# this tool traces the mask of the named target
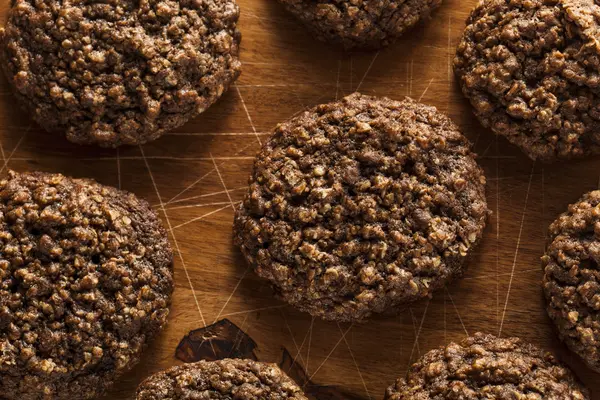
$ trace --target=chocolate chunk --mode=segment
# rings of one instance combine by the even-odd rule
[[[189,363],[204,360],[212,361],[228,358],[236,358],[257,360],[254,351],[257,345],[253,339],[229,320],[223,319],[209,326],[192,331],[183,338],[176,349],[176,357],[180,360]]]

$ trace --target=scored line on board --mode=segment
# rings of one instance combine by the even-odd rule
[[[374,64],[380,53],[380,51],[377,51],[370,63],[364,74],[355,91],[358,92],[360,89],[362,85],[372,68]]]
[[[465,325],[458,309],[447,287],[445,287],[445,290],[455,310],[463,329],[465,332],[466,336],[470,336],[469,335],[468,331]]]
[[[31,129],[31,125],[30,125],[23,134],[8,157],[9,158],[5,158],[3,166],[0,170],[0,174],[1,173],[8,167],[8,164],[17,150],[20,146],[23,141],[28,134],[30,129]]]
[[[369,392],[365,381],[363,377],[360,369],[353,352],[348,341],[345,336],[343,336],[344,340],[350,355],[356,368],[360,378],[363,385],[363,387],[368,398],[371,400],[372,398]],[[344,333],[339,323],[337,325],[340,332],[340,333]]]
[[[170,231],[177,251],[190,287],[195,302],[200,315],[201,320],[204,326],[206,326],[206,322],[198,300],[189,274],[181,251],[175,234],[172,227],[168,214],[166,210],[164,210],[164,205],[150,166],[148,161],[145,156],[145,153],[141,145],[139,148],[143,158],[153,186],[162,208]],[[211,344],[212,347],[212,341]]]
[[[216,191],[218,192],[213,192],[200,195],[192,196],[175,200],[173,200],[169,203],[165,203],[165,207],[166,206],[170,204],[176,204],[191,200],[192,200],[209,197],[214,196],[221,194],[223,194],[227,191]],[[247,188],[247,186],[243,186],[245,187],[240,187],[227,190],[231,192],[248,189]],[[170,207],[173,208],[177,208],[175,207]]]
[[[218,209],[212,211],[201,216],[192,219],[188,221],[172,227],[170,230],[173,231],[181,227],[200,220],[217,213],[221,211],[231,207],[231,206],[228,202],[228,204]]]
[[[425,319],[427,314],[428,308],[430,304],[430,299],[428,299],[425,308],[418,331],[416,335],[414,344],[413,345],[409,359],[409,368],[413,358],[415,349],[418,345],[418,341],[422,330]]]
[[[234,85],[236,88],[239,97],[241,101],[242,105],[247,117],[250,124],[252,128],[256,138],[260,146],[261,145],[262,147],[262,142],[255,127],[247,107],[244,99],[239,88],[235,83]]]
[[[334,352],[339,346],[349,332],[353,327],[355,325],[351,324],[348,329],[344,332],[343,332],[342,336],[326,357],[312,375],[311,374],[307,382],[307,383],[311,381],[318,372],[324,365],[327,362]],[[306,387],[306,382],[305,385]]]
[[[505,318],[507,309],[515,271],[518,254],[520,246],[521,240],[529,197],[533,178],[533,174],[535,166],[535,160],[532,164],[532,167],[528,187],[526,194],[525,201],[517,242],[515,251],[510,279],[504,306],[504,310],[503,312],[499,330],[498,337],[500,337],[502,333]]]

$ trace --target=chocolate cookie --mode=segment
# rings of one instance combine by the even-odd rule
[[[240,74],[241,66],[238,55],[241,36],[236,26],[240,11],[234,0],[111,0],[101,1],[13,0],[7,25],[0,33],[0,48],[1,64],[18,99],[40,125],[51,132],[65,132],[68,140],[82,144],[95,144],[105,147],[140,144],[156,139],[164,133],[182,125],[211,106]]]
[[[543,288],[547,301],[547,312],[557,327],[560,338],[593,369],[600,372],[600,327],[597,322],[600,315],[600,191],[592,191],[574,204],[569,206],[568,210],[550,225],[548,243],[545,255],[542,259],[544,268]]]
[[[342,0],[279,0],[287,10],[296,16],[302,23],[308,27],[318,39],[343,46],[346,50],[357,49],[377,49],[390,44],[421,20],[429,18],[430,13],[440,5],[443,0],[362,0],[358,1]]]
[[[0,397],[7,400],[37,400],[41,399],[74,400],[95,398],[112,385],[113,381],[137,363],[147,342],[158,333],[166,322],[173,287],[172,272],[172,255],[165,230],[147,203],[126,192],[101,185],[91,180],[71,179],[58,174],[10,172],[8,178],[0,181],[0,377]]]
[[[269,281],[281,298],[302,310],[329,320],[352,321],[364,319],[371,314],[392,310],[403,304],[429,296],[461,273],[466,259],[480,240],[488,214],[485,192],[485,178],[470,149],[470,144],[450,119],[433,108],[408,99],[402,102],[366,96],[356,93],[340,101],[318,106],[279,126],[257,157],[247,195],[237,211],[234,224],[235,242],[258,274]]]
[[[401,378],[386,391],[385,400],[440,400],[447,399],[474,400],[485,399],[508,400],[518,399],[529,400],[590,400],[588,392],[577,380],[571,371],[556,360],[552,355],[524,342],[517,338],[498,338],[478,333],[458,344],[452,343],[445,347],[428,352],[410,368],[406,378]]]
[[[136,400],[176,400],[199,399],[214,400],[223,399],[250,400],[282,400],[286,399],[299,400],[307,400],[302,391],[277,365],[257,362],[250,360],[226,359],[212,362],[203,361],[178,366],[151,376],[138,387]]]
[[[476,115],[482,124],[521,148],[529,157],[546,161],[578,157],[600,153],[600,49],[598,45],[600,7],[595,0],[481,0],[467,19],[467,26],[457,50],[454,67],[464,94],[470,101]]]

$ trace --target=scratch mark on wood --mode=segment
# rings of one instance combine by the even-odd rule
[[[195,302],[203,325],[204,327],[206,324],[205,319],[199,303],[186,265],[175,234],[172,227],[167,211],[164,211],[166,222],[167,222],[169,231],[172,233],[173,242],[179,255],[180,260],[182,264],[186,276]],[[148,161],[145,156],[145,153],[142,146],[139,146],[140,151],[144,160],[145,165],[150,177],[153,186],[162,208],[164,210],[164,205],[150,166]]]
[[[380,53],[380,51],[377,51],[370,63],[364,74],[355,91],[358,92],[360,89],[362,85],[372,68],[374,64]]]
[[[411,354],[409,358],[409,367],[412,362],[412,361],[416,347],[418,346],[418,342],[423,326],[427,313],[429,305],[430,305],[430,299],[428,299],[425,308],[417,334],[415,338],[415,342],[411,351]]]
[[[355,366],[360,378],[363,385],[363,387],[368,398],[371,399],[371,396],[369,392],[365,381],[363,377],[360,369],[353,352],[346,337],[344,336],[343,336],[345,344],[346,344],[347,348]],[[337,325],[340,332],[341,333],[343,334],[343,331],[339,323]]]
[[[222,175],[212,154],[213,153],[209,153],[218,176],[221,183],[233,210],[235,210],[235,207],[228,189],[227,188]]]
[[[430,79],[429,83],[424,91],[421,95],[418,100],[418,102],[422,102],[421,101],[429,89],[434,79],[435,78],[431,78],[431,81]]]
[[[281,309],[280,312],[284,321],[284,322],[292,340],[294,346],[297,354],[297,357],[300,357],[300,362],[304,362],[300,353],[300,349],[295,339],[295,337],[287,319],[287,318],[283,309]]]
[[[118,188],[121,189],[122,189],[121,171],[120,152],[120,151],[117,147],[116,151],[117,157],[117,168],[118,184]]]
[[[505,318],[508,304],[513,281],[514,277],[514,273],[518,256],[524,224],[532,182],[533,178],[533,174],[535,166],[535,160],[532,165],[531,173],[527,190],[525,199],[525,203],[522,215],[520,227],[513,262],[512,269],[510,277],[509,284],[505,301],[504,308],[500,325],[498,336],[499,337],[501,336],[503,328]]]
[[[180,209],[197,208],[207,207],[214,206],[228,205],[232,204],[228,201],[227,201],[222,202],[203,203],[188,205],[172,207],[168,207],[163,210],[176,210]],[[234,204],[238,204],[242,202],[240,201],[236,202],[234,202]]]
[[[340,83],[340,77],[342,62],[341,60],[338,60],[338,66],[336,84],[336,93],[335,97],[336,101],[337,101],[339,97]]]
[[[5,160],[5,156],[4,149],[2,145],[2,143],[0,140],[0,155],[2,159],[3,163]]]
[[[3,166],[0,170],[0,173],[4,172],[4,170],[8,167],[8,163],[10,162],[13,157],[13,156],[18,149],[25,138],[28,134],[31,127],[29,127],[23,134],[8,157],[7,159],[6,157]]]
[[[217,213],[223,210],[231,207],[232,206],[228,203],[227,205],[218,209],[205,214],[199,217],[194,218],[188,221],[175,226],[169,229],[173,232],[176,229],[189,224],[203,219],[207,217]]]
[[[414,314],[412,307],[409,307],[409,311],[411,316],[411,321],[413,325],[413,328],[414,336],[417,337],[418,330],[417,325],[417,320]],[[417,354],[421,354],[418,341],[416,342],[417,348]]]
[[[313,331],[315,318],[316,317],[312,316],[309,331],[310,332],[309,337],[307,355],[305,368],[307,373],[309,373],[309,366],[310,354],[312,345],[312,341]]]
[[[319,371],[329,359],[334,352],[345,338],[349,331],[353,328],[353,324],[351,324],[345,332],[344,331],[341,337],[336,344],[331,350],[324,360],[314,372],[314,373],[310,375],[309,380],[310,382],[314,378]]]
[[[262,142],[254,125],[251,117],[243,97],[239,88],[235,83],[234,85],[236,88],[239,97],[241,101],[242,105],[247,117],[250,124],[252,128],[256,138],[260,146],[261,145],[262,147]]]
[[[195,200],[201,198],[211,197],[217,195],[226,193],[226,191],[220,190],[222,191],[218,191],[205,194],[192,196],[185,198],[174,200],[173,200],[169,203],[170,202],[165,203],[165,206],[171,204],[176,204],[192,200]],[[242,187],[235,188],[233,189],[229,189],[228,192],[233,192],[247,189],[247,185]],[[171,207],[173,208],[168,208],[170,209],[174,209],[178,207]]]
[[[197,136],[201,137],[208,136],[214,136],[218,137],[223,136],[253,136],[258,135],[263,136],[270,135],[270,132],[256,132],[258,133],[250,132],[221,132],[223,133],[215,132],[168,132],[163,135],[168,136]]]
[[[239,315],[248,314],[252,313],[257,312],[274,309],[281,309],[286,307],[286,305],[280,305],[276,306],[271,306],[258,308],[254,309],[235,312],[223,314],[222,317],[226,317]]]
[[[469,336],[468,330],[467,330],[459,311],[447,287],[445,290],[456,312],[462,327],[465,332],[466,336]]]

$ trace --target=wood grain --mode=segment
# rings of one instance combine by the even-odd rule
[[[243,74],[235,86],[210,110],[175,132],[141,148],[123,148],[118,151],[79,147],[43,132],[17,109],[4,81],[0,89],[0,169],[55,171],[74,176],[94,178],[105,184],[120,186],[150,200],[171,231],[171,239],[176,252],[176,290],[169,326],[151,346],[142,361],[105,399],[132,399],[138,383],[149,374],[176,364],[175,347],[187,332],[226,317],[246,331],[257,343],[259,359],[279,362],[283,348],[296,355],[316,383],[339,385],[367,399],[381,399],[385,388],[406,371],[411,362],[428,350],[478,331],[520,337],[557,353],[594,392],[593,399],[600,400],[600,381],[558,342],[544,310],[540,282],[542,274],[540,264],[548,223],[585,192],[598,187],[600,159],[550,165],[535,164],[506,142],[479,126],[456,85],[450,65],[465,19],[477,0],[446,0],[430,22],[417,28],[397,44],[378,53],[343,54],[340,50],[316,42],[272,0],[238,0],[243,12],[241,21]],[[241,200],[253,157],[273,126],[310,106],[352,93],[358,88],[364,93],[402,99],[406,94],[447,112],[472,140],[488,178],[488,201],[493,213],[485,237],[464,279],[427,301],[417,303],[395,318],[378,318],[361,325],[341,325],[315,320],[273,299],[270,289],[249,271],[238,251],[231,244],[233,205]],[[9,1],[4,1],[0,10],[5,16]]]

